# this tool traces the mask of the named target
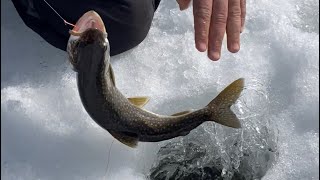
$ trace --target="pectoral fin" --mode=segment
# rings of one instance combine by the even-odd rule
[[[136,137],[130,136],[124,133],[120,132],[112,131],[108,130],[111,135],[116,139],[122,143],[132,148],[135,148],[137,146],[138,142],[138,138]]]
[[[140,108],[141,108],[150,100],[149,97],[131,97],[133,98],[128,98],[129,101],[134,105]]]
[[[192,110],[186,110],[188,111],[184,111],[173,114],[170,116],[178,116],[187,114],[192,112]]]

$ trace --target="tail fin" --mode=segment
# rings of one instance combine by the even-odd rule
[[[207,105],[207,107],[210,111],[212,115],[211,120],[223,125],[230,127],[237,128],[241,128],[241,126],[240,122],[236,116],[231,110],[230,108],[235,102],[239,97],[244,87],[244,80],[245,79],[241,78],[232,83],[228,86],[214,99]]]

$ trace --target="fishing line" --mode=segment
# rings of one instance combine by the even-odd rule
[[[53,7],[45,0],[42,0],[58,15],[58,16],[62,19],[65,25],[69,25],[75,27],[77,27],[75,25],[66,21]]]
[[[107,177],[109,166],[110,157],[111,151],[112,146],[114,142],[114,139],[113,139],[111,144],[109,148],[109,151],[107,164],[105,177]]]

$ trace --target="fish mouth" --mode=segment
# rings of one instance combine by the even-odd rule
[[[69,31],[70,34],[74,36],[79,36],[85,31],[90,28],[98,29],[104,33],[106,33],[106,29],[104,24],[99,14],[92,10],[87,12],[77,21],[77,22],[75,26],[72,30]]]
[[[104,37],[103,41],[107,43],[107,46],[109,46],[106,29],[102,19],[98,13],[92,10],[91,10],[82,15],[75,25],[73,29],[69,31],[70,35],[67,46],[67,52],[69,56],[69,61],[71,64],[71,68],[75,71],[77,72],[77,66],[78,62],[77,58],[78,50],[78,46],[81,38],[83,42],[84,40],[88,40],[89,39],[84,39],[85,33],[86,35],[88,31],[93,29],[101,31]],[[91,36],[92,38],[90,39],[94,39],[97,37]]]

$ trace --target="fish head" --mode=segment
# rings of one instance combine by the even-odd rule
[[[86,52],[86,54],[98,54],[100,49],[104,54],[104,56],[108,56],[104,61],[110,61],[110,47],[105,26],[99,14],[92,10],[85,13],[77,22],[74,28],[69,31],[70,35],[68,42],[67,49],[68,54],[70,63],[73,70],[77,72],[79,71],[79,66],[82,62],[86,60],[83,55],[81,57],[81,52]],[[110,63],[106,62],[104,63]],[[84,63],[87,64],[89,63]]]

